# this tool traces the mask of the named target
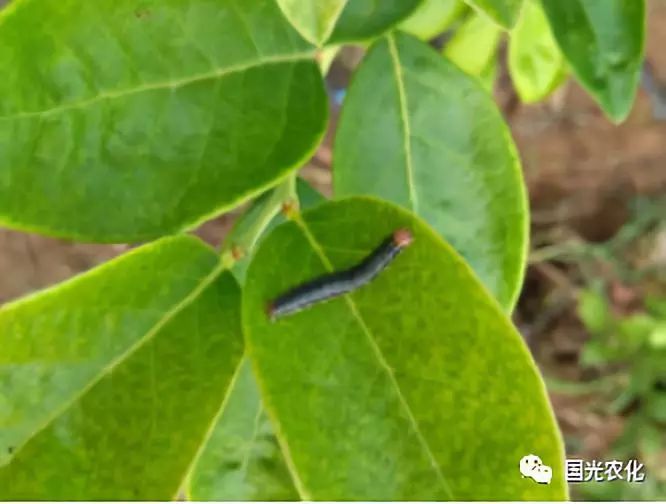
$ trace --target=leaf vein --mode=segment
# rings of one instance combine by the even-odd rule
[[[284,54],[261,58],[251,62],[246,62],[222,68],[216,68],[211,71],[179,79],[163,81],[139,86],[129,89],[103,92],[93,97],[68,103],[48,109],[37,111],[24,111],[0,117],[0,121],[7,121],[19,119],[49,116],[71,110],[84,109],[106,100],[118,99],[146,92],[167,89],[176,89],[199,82],[216,79],[253,69],[263,65],[301,61],[313,58],[313,52],[302,52],[300,53]]]
[[[219,408],[213,416],[210,423],[203,436],[192,459],[188,465],[177,487],[174,499],[176,499],[182,490],[190,501],[191,499],[191,478],[201,457],[217,426],[219,420],[225,411],[230,397],[235,387],[243,365],[244,357],[241,357],[228,384]]]
[[[394,76],[396,80],[398,94],[400,114],[403,136],[403,144],[405,151],[405,167],[409,193],[409,197],[413,211],[418,213],[418,202],[415,187],[413,161],[411,145],[411,127],[408,115],[408,109],[407,96],[404,81],[404,77],[395,40],[391,34],[387,36],[390,55],[393,65]]]

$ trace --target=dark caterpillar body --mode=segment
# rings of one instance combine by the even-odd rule
[[[412,242],[413,237],[410,231],[406,229],[399,229],[386,239],[367,257],[357,265],[344,271],[327,274],[293,288],[280,296],[267,306],[267,314],[272,320],[304,309],[312,305],[353,291],[370,282],[384,269],[388,266],[399,253]]]

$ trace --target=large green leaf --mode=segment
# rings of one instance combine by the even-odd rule
[[[355,76],[344,103],[335,144],[334,167],[334,185],[336,196],[356,194],[372,194],[405,206],[423,217],[467,259],[483,281],[507,310],[514,305],[522,282],[527,242],[527,205],[520,166],[510,134],[493,100],[475,81],[421,42],[406,35],[397,34],[377,42],[366,57]]]
[[[453,37],[444,47],[443,54],[450,60],[470,75],[479,78],[486,89],[491,91],[494,82],[496,63],[496,51],[502,32],[500,28],[486,17],[481,15],[474,15],[467,18],[463,24],[457,29]]]
[[[0,311],[0,425],[0,498],[12,500],[78,500],[137,499],[162,500],[174,497],[206,435],[216,411],[220,409],[242,353],[239,288],[228,272],[219,277],[220,264],[215,253],[196,239],[183,237],[166,239],[144,247],[52,289],[3,307]]]
[[[261,191],[301,164],[316,147],[326,127],[327,103],[320,73],[312,57],[313,48],[299,37],[272,0],[144,0],[48,1],[24,0],[15,2],[0,14],[0,97],[0,223],[11,227],[94,241],[136,241],[191,227]]]
[[[342,11],[347,3],[347,0],[276,0],[281,9],[292,24],[302,35],[306,39],[319,46],[328,39]]]
[[[497,23],[505,28],[509,29],[514,26],[519,16],[522,5],[524,0],[464,0],[469,4],[487,15]]]
[[[509,49],[509,68],[513,83],[519,96],[523,101],[528,103],[540,101],[549,95],[563,81],[566,74],[566,66],[562,55],[553,37],[543,10],[537,0],[528,0],[526,4],[518,23],[511,35]]]
[[[400,24],[400,29],[415,36],[424,40],[428,40],[436,36],[441,33],[453,23],[465,10],[465,4],[460,0],[425,0],[409,17]]]
[[[298,495],[276,438],[270,421],[263,406],[260,394],[248,359],[244,359],[240,374],[234,385],[223,413],[219,418],[202,454],[193,471],[188,491],[188,497],[195,500],[259,500],[263,501],[280,500],[298,500]]]
[[[578,80],[595,98],[609,117],[616,122],[624,120],[630,111],[635,98],[643,55],[645,28],[645,0],[541,0],[555,38]]]
[[[217,422],[197,464],[193,470],[187,490],[189,496],[196,500],[296,500],[298,496],[274,434],[274,430],[265,412],[249,362],[246,358],[241,373]],[[288,184],[283,184],[257,200],[237,222],[227,238],[230,245],[243,246],[247,254],[233,265],[232,272],[242,286],[248,265],[257,245],[266,233],[285,220],[279,210],[288,192]],[[301,179],[295,182],[300,208],[309,208],[323,201],[323,196]]]
[[[423,0],[352,0],[347,3],[328,42],[335,44],[360,41],[378,36],[411,14]]]
[[[243,294],[243,326],[248,351],[255,365],[262,395],[302,498],[333,500],[414,500],[431,499],[482,500],[561,499],[566,497],[562,444],[540,375],[519,333],[466,264],[441,238],[412,214],[374,199],[355,198],[324,204],[275,229],[261,244],[249,269]],[[396,228],[411,228],[415,242],[370,284],[347,296],[342,296],[272,323],[265,313],[265,304],[289,288],[325,273],[354,265]],[[551,485],[540,485],[519,475],[518,462],[525,455],[534,453],[554,469]]]

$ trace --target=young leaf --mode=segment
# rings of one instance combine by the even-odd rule
[[[342,11],[347,3],[347,0],[277,0],[278,4],[287,18],[304,38],[316,45],[322,45],[329,37]]]
[[[626,118],[630,111],[635,98],[643,55],[645,28],[645,0],[541,0],[555,38],[578,80],[598,102],[609,117],[616,122],[620,122]]]
[[[288,23],[273,0],[221,1],[132,0],[60,1],[21,0],[0,13],[0,69],[4,69],[0,91],[0,224],[65,237],[106,242],[143,240],[190,227],[264,190],[301,164],[320,141],[326,127],[327,103],[321,75],[313,58],[313,50]]]
[[[491,97],[475,81],[421,42],[407,35],[398,34],[377,42],[366,57],[354,78],[343,107],[336,139],[334,158],[334,187],[337,195],[372,194],[405,206],[424,218],[466,258],[489,289],[508,311],[513,307],[521,285],[527,246],[527,208],[524,184],[514,145],[507,127]]]
[[[425,0],[421,4],[412,14],[399,25],[400,29],[417,37],[423,40],[429,40],[441,33],[451,25],[465,10],[465,4],[460,0]]]
[[[407,17],[415,10],[422,0],[353,0],[348,2],[339,19],[331,37],[328,43],[335,44],[363,41],[380,35]]]
[[[520,13],[523,4],[523,0],[464,0],[469,4],[488,16],[498,24],[506,29],[510,29],[515,25]]]
[[[263,501],[282,500],[298,500],[298,496],[274,433],[273,428],[263,406],[249,360],[244,358],[240,374],[234,385],[225,408],[218,420],[206,445],[201,457],[194,468],[187,493],[191,499],[202,501],[211,500],[234,500],[238,501],[257,500]]]
[[[166,239],[138,249],[99,268],[49,290],[3,307],[0,311],[0,443],[0,498],[8,500],[161,500],[173,498],[203,440],[216,411],[220,408],[242,352],[238,286],[228,273],[219,276],[219,262],[215,253],[196,239],[181,237]]]
[[[511,34],[509,46],[509,68],[513,83],[522,101],[528,103],[536,102],[542,100],[555,90],[564,79],[567,69],[562,55],[553,37],[546,17],[539,3],[535,0],[529,0],[526,4],[516,27]]]
[[[482,15],[473,15],[466,20],[455,33],[454,37],[444,46],[443,54],[468,74],[480,79],[486,89],[491,91],[494,82],[496,63],[496,52],[502,31],[498,26]]]
[[[326,203],[304,213],[300,219],[280,225],[261,244],[249,268],[243,295],[243,326],[248,351],[256,369],[259,386],[302,500],[484,500],[561,499],[566,497],[561,440],[539,373],[520,335],[463,260],[442,239],[416,217],[392,205],[367,197]],[[415,241],[369,284],[352,293],[271,322],[265,312],[266,303],[296,285],[330,271],[345,269],[358,262],[396,229],[406,227],[412,231]],[[553,482],[545,486],[520,477],[518,461],[532,452],[553,468]]]

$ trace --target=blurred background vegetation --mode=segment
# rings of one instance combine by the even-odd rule
[[[567,76],[565,65],[554,54],[550,71],[552,94],[533,105],[529,92],[511,77],[511,54],[504,33],[454,0],[438,3],[439,10],[422,9],[402,27],[431,41],[432,45],[479,79],[494,94],[511,127],[521,155],[531,203],[531,252],[523,290],[514,318],[543,373],[565,439],[568,457],[588,460],[637,459],[646,466],[646,481],[640,484],[614,483],[572,485],[572,497],[583,500],[666,500],[666,218],[666,50],[666,0],[648,0],[646,63],[640,92],[630,116],[622,125],[613,125],[586,93]],[[0,303],[57,282],[102,263],[128,249],[131,245],[84,245],[0,229]],[[329,50],[321,57],[331,61],[328,77],[332,115],[329,136],[301,174],[327,196],[331,195],[331,153],[338,113],[349,79],[363,52],[363,47],[346,47],[339,52]],[[212,243],[219,243],[234,221],[235,212],[204,225],[197,233]]]

